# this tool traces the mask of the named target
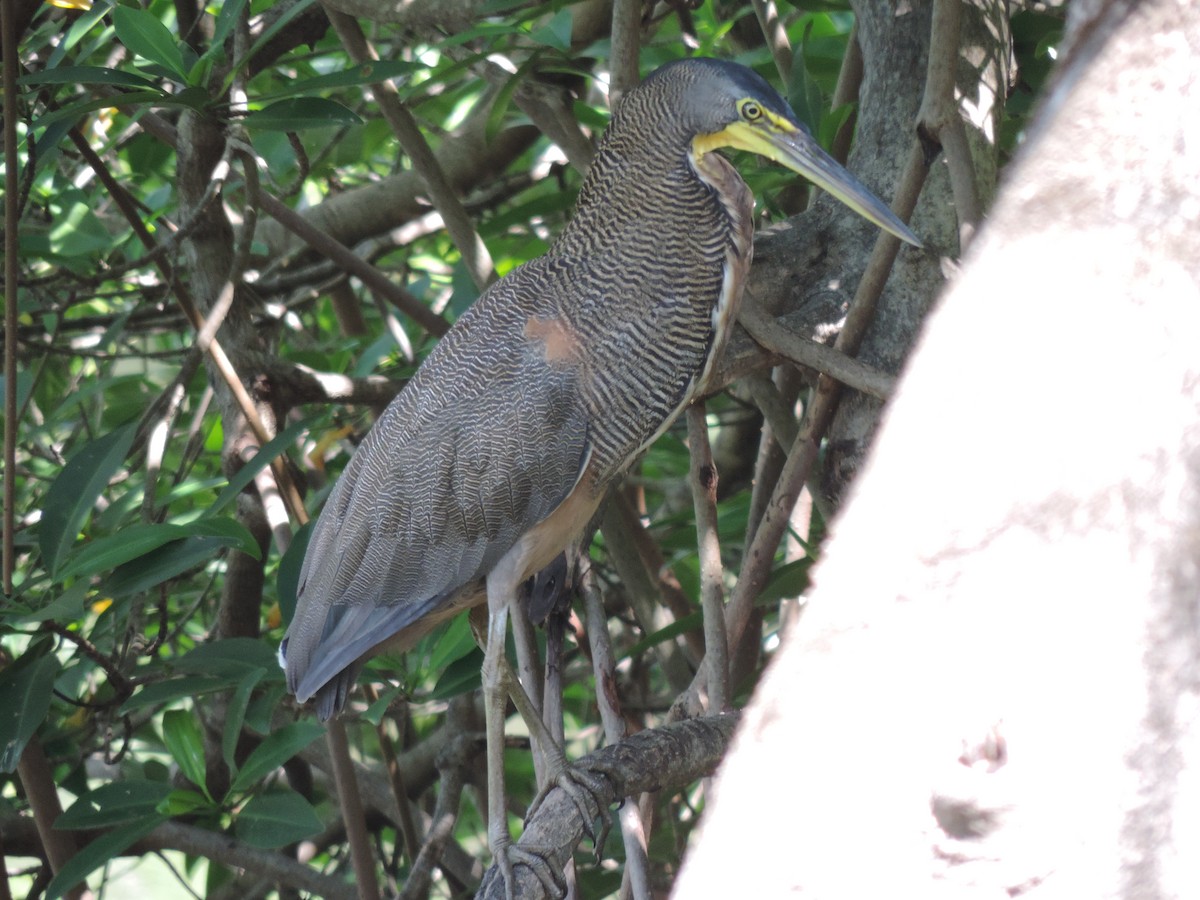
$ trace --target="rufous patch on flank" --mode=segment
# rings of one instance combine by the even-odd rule
[[[544,346],[544,357],[549,362],[571,362],[578,358],[580,347],[579,339],[568,323],[559,318],[548,318],[531,317],[526,324],[523,332],[528,339],[541,341]]]

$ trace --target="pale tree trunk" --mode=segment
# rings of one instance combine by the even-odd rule
[[[818,572],[810,608],[765,679],[722,773],[704,831],[678,882],[676,896],[953,897],[1200,897],[1200,298],[1200,8],[1183,0],[1089,3],[1075,9],[1065,61],[961,276],[933,315]]]

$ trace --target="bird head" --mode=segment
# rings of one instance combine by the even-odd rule
[[[691,151],[698,157],[725,148],[748,151],[769,159],[799,173],[868,220],[917,248],[923,245],[911,230],[875,195],[821,148],[804,124],[799,121],[786,101],[757,73],[739,64],[711,58],[692,58],[665,64],[647,78],[643,85],[648,91],[663,90],[663,98],[692,136]]]

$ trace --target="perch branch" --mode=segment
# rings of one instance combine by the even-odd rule
[[[740,717],[734,713],[693,719],[637,733],[615,745],[605,747],[578,760],[574,767],[601,775],[604,787],[595,797],[606,809],[626,796],[659,791],[672,792],[714,772],[727,748]],[[586,823],[576,803],[564,789],[557,787],[550,791],[533,817],[529,820],[517,846],[535,848],[544,853],[550,865],[561,870],[584,835]],[[545,897],[544,889],[535,874],[523,866],[516,868],[516,895],[531,900]],[[492,866],[477,897],[496,900],[504,897],[504,881]]]

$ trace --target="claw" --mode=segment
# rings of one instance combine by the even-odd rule
[[[518,884],[515,872],[516,865],[522,865],[529,869],[540,883],[546,895],[561,898],[567,895],[567,886],[563,875],[550,864],[545,851],[534,848],[520,847],[508,841],[493,848],[495,866],[487,873],[477,893],[477,898],[489,895],[497,871],[504,882],[504,895],[507,900],[518,900]]]
[[[598,860],[601,856],[604,844],[611,829],[611,822],[605,813],[607,805],[602,798],[612,795],[611,782],[606,772],[565,764],[560,770],[552,774],[547,783],[537,794],[526,812],[525,822],[530,820],[548,795],[555,787],[561,788],[573,802],[581,818],[585,835],[591,840]],[[601,823],[599,831],[594,827],[597,820]]]

